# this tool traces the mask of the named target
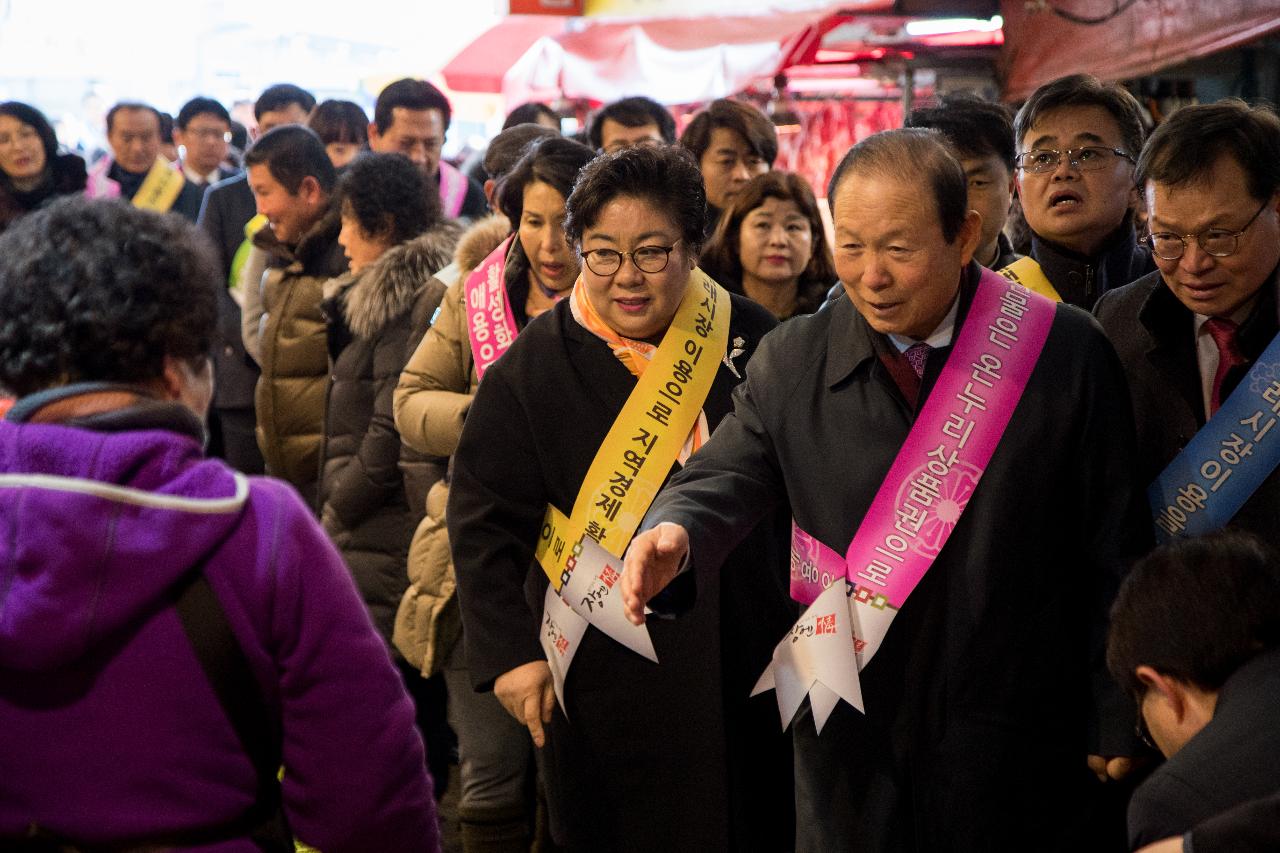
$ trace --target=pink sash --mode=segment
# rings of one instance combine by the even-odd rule
[[[855,596],[881,600],[881,606],[899,608],[924,576],[954,530],[994,453],[1042,350],[1055,314],[1055,303],[984,268],[972,304],[945,367],[843,557],[793,524],[791,594],[799,602],[810,605],[834,580],[846,579]]]
[[[455,167],[442,159],[439,163],[439,190],[445,214],[450,218],[457,218],[461,212],[469,185],[468,178]]]
[[[468,277],[464,285],[467,326],[471,350],[478,378],[482,378],[484,373],[510,346],[518,333],[511,309],[505,283],[506,258],[515,235],[504,240]]]
[[[107,176],[114,161],[110,155],[104,155],[89,171],[84,194],[87,198],[96,199],[106,199],[119,198],[121,194],[120,184]]]
[[[944,368],[843,557],[793,524],[791,593],[808,608],[776,648],[752,695],[774,689],[784,728],[808,696],[818,733],[840,700],[864,712],[859,673],[876,654],[897,613],[946,544],[984,472],[1034,369],[1055,316],[1054,302],[994,273],[983,269],[975,297]]]

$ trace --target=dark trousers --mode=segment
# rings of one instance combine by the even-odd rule
[[[426,749],[427,766],[433,782],[435,796],[438,801],[449,787],[449,767],[456,748],[457,740],[447,722],[447,692],[443,676],[439,674],[425,679],[418,669],[402,659],[398,659],[397,664],[408,693],[415,706],[415,720]]]
[[[208,420],[209,440],[208,455],[224,459],[230,466],[248,475],[260,475],[264,473],[264,461],[257,443],[255,413],[252,407],[229,409],[211,409]]]

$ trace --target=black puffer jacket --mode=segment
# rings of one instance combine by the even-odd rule
[[[402,369],[424,333],[444,293],[444,287],[431,277],[449,262],[461,229],[452,223],[441,224],[420,237],[394,247],[358,275],[347,274],[326,282],[324,303],[331,367],[325,406],[324,438],[321,453],[319,495],[323,525],[345,558],[379,631],[390,642],[395,611],[408,584],[406,566],[409,543],[424,511],[421,503],[406,500],[405,476],[437,478],[443,474],[445,460],[430,460],[404,450],[393,421],[392,396]]]

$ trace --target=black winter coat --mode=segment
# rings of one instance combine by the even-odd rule
[[[406,498],[404,466],[411,466],[409,476],[442,476],[444,461],[415,456],[402,460],[402,445],[393,420],[392,397],[402,369],[424,333],[445,289],[432,276],[449,262],[460,231],[451,223],[438,226],[420,237],[391,249],[359,274],[332,279],[325,285],[325,309],[331,366],[325,406],[324,434],[320,460],[319,498],[323,524],[347,562],[377,628],[390,645],[395,613],[408,582],[406,567],[409,544],[425,507]]]
[[[1033,233],[1030,254],[1039,264],[1044,274],[1066,303],[1090,311],[1104,293],[1132,282],[1156,269],[1151,253],[1137,242],[1131,216],[1127,216],[1122,224],[1105,242],[1095,257],[1086,257],[1044,239]]]
[[[792,799],[788,741],[783,738],[773,697],[747,698],[776,641],[796,616],[785,594],[785,528],[760,529],[733,559],[739,571],[726,573],[723,584],[712,566],[697,573],[698,597],[688,618],[648,622],[659,664],[645,660],[593,628],[587,628],[565,684],[568,718],[556,705],[542,757],[553,835],[560,846],[583,851],[705,851],[790,849]],[[454,459],[447,518],[460,599],[468,664],[477,689],[490,689],[497,676],[543,657],[538,636],[547,579],[532,557],[546,506],[571,509],[586,471],[636,382],[603,341],[574,321],[567,299],[529,323],[509,351],[487,371],[471,406]],[[743,350],[732,362],[739,374],[775,321],[766,310],[741,296],[731,296],[730,348]],[[713,429],[729,410],[731,392],[741,379],[722,363],[703,409]]]

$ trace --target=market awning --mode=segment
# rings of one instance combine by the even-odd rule
[[[779,10],[764,14],[696,15],[708,0],[681,0],[689,9],[663,17],[590,17],[570,19],[537,15],[511,15],[479,37],[441,69],[446,85],[454,91],[502,93],[512,101],[554,94],[605,102],[631,94],[643,94],[669,105],[725,97],[777,72],[799,48],[821,36],[820,23],[838,11],[877,13],[892,10],[894,0],[774,0]],[[625,2],[613,12],[631,11]]]
[[[452,90],[468,92],[502,93],[505,73],[541,39],[563,33],[566,19],[542,15],[510,15],[482,34],[447,63],[441,72],[448,87]]]
[[[707,19],[674,18],[624,21],[584,21],[573,31],[541,42],[534,48],[541,53],[533,60],[519,64],[524,79],[509,82],[531,90],[558,90],[568,97],[582,97],[605,102],[640,93],[666,104],[688,103],[729,96],[759,79],[776,73],[798,39],[811,38],[815,28],[830,14],[821,10],[758,16],[738,16]]]
[[[1151,75],[1160,69],[1241,45],[1280,30],[1280,17],[1275,0],[1216,0],[1212,3],[1195,0],[1161,0],[1160,4],[1140,3],[1120,4],[1120,13],[1113,13],[1117,6],[1092,0],[1056,0],[1048,6],[1028,4],[1020,0],[1006,0],[1001,3],[1005,30],[1001,69],[1006,97],[1017,99],[1028,97],[1039,85],[1064,75],[1081,72],[1112,80]]]

